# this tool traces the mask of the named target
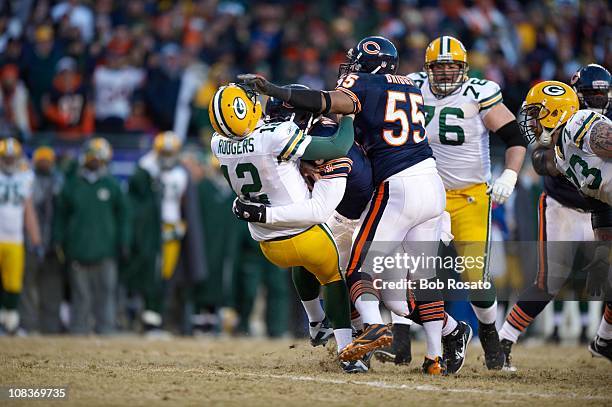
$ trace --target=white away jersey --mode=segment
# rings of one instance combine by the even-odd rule
[[[118,69],[110,69],[104,66],[100,66],[95,70],[93,78],[95,93],[95,107],[97,119],[104,119],[110,117],[117,117],[125,119],[129,116],[131,110],[130,105],[131,98],[134,90],[141,86],[145,76],[144,70],[131,67],[127,67]]]
[[[28,169],[9,174],[0,171],[0,242],[4,242],[19,243],[23,242],[24,220],[24,201],[31,196],[33,179],[33,173]]]
[[[211,146],[212,152],[219,160],[222,172],[236,194],[254,202],[260,202],[272,207],[293,204],[310,198],[310,192],[299,170],[299,160],[312,138],[305,134],[292,122],[263,124],[247,137],[241,140],[235,140],[216,134],[212,137]],[[276,226],[249,222],[249,228],[253,239],[261,241],[299,233],[307,229],[303,227]]]
[[[605,116],[590,110],[580,110],[568,120],[555,148],[555,161],[558,168],[583,194],[612,205],[612,169],[610,160],[598,157],[592,150],[590,146],[590,136],[595,124],[602,121],[612,125],[612,121]]]
[[[502,102],[502,96],[500,88],[496,83],[485,79],[470,78],[453,94],[440,99],[435,96],[431,91],[428,78],[425,72],[419,72],[408,75],[421,90],[425,104],[424,108],[426,129],[427,136],[436,160],[438,171],[443,180],[446,189],[451,190],[465,188],[472,185],[489,181],[491,176],[490,167],[489,133],[482,120],[494,105]]]

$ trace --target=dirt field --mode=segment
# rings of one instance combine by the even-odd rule
[[[459,376],[440,378],[423,377],[418,370],[424,349],[422,344],[415,344],[413,351],[414,361],[410,367],[397,367],[372,361],[372,369],[367,375],[344,375],[331,359],[330,349],[312,348],[305,341],[273,341],[237,339],[175,339],[167,341],[152,341],[139,338],[102,339],[98,338],[0,338],[0,386],[68,386],[69,402],[14,402],[13,405],[143,405],[229,405],[233,406],[272,405],[379,405],[391,406],[430,405],[528,405],[612,405],[612,363],[602,359],[593,359],[584,347],[516,347],[514,359],[520,370],[515,373],[486,371],[480,358],[481,351],[478,344],[471,347],[466,365]]]

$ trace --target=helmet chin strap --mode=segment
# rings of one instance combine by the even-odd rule
[[[552,130],[547,130],[546,128],[542,127],[542,133],[537,142],[543,146],[550,146],[553,140],[553,135],[558,129],[564,121],[564,119],[568,112],[563,112],[554,128],[550,129]]]

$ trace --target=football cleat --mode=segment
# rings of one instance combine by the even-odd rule
[[[365,328],[363,333],[341,351],[338,358],[343,361],[355,361],[361,359],[368,353],[380,348],[391,345],[392,341],[392,335],[387,325],[383,324],[373,324]]]
[[[547,338],[546,342],[550,344],[559,345],[561,342],[561,338],[559,334],[559,330],[557,326],[555,326],[553,331],[551,335]]]
[[[409,365],[412,359],[411,350],[410,325],[402,324],[393,324],[391,329],[392,331],[393,340],[391,346],[381,348],[374,350],[374,355],[376,359],[383,363],[394,363],[397,365]]]
[[[326,316],[323,321],[319,322],[311,322],[309,325],[310,342],[313,347],[320,346],[325,346],[330,338],[333,334],[333,330],[330,325],[329,321]]]
[[[448,335],[442,338],[443,352],[444,352],[443,359],[446,364],[448,374],[454,374],[460,371],[464,364],[466,355],[467,347],[472,337],[473,333],[472,328],[466,323],[462,321],[458,321],[458,324],[455,330]]]
[[[444,361],[441,357],[436,357],[436,359],[431,359],[425,356],[424,362],[422,366],[422,370],[424,374],[435,375],[447,375],[447,370],[446,365]]]
[[[505,338],[500,341],[500,346],[502,350],[504,357],[504,362],[502,370],[507,371],[514,372],[518,370],[512,364],[511,351],[513,343]]]
[[[588,347],[589,350],[594,357],[603,357],[607,359],[612,362],[612,339],[607,340],[602,338],[597,335],[591,342]]]
[[[485,324],[479,323],[478,333],[483,350],[485,354],[485,361],[486,367],[490,370],[501,370],[504,366],[504,360],[505,362],[504,354],[500,346],[499,336],[494,323],[492,324]]]
[[[369,363],[367,363],[363,360],[358,360],[354,361],[340,361],[341,366],[344,372],[349,374],[360,373],[364,373],[368,372],[369,368]]]

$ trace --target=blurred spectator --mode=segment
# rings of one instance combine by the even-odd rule
[[[125,122],[131,112],[131,103],[134,92],[143,84],[145,74],[143,69],[127,65],[127,54],[129,43],[125,48],[119,45],[115,48],[108,48],[105,64],[99,65],[95,70],[93,77],[93,83],[95,99],[95,125],[97,133],[117,133],[125,131]]]
[[[68,175],[58,199],[53,228],[54,240],[62,249],[69,267],[69,278],[72,298],[69,331],[74,334],[87,334],[91,332],[90,320],[93,316],[95,322],[95,332],[99,334],[110,334],[114,332],[116,319],[117,259],[120,255],[126,258],[128,251],[128,225],[126,200],[117,180],[109,174],[107,166],[112,156],[110,144],[103,138],[93,138],[85,143],[79,158],[79,165],[74,174]]]
[[[78,28],[83,38],[86,42],[90,42],[93,38],[94,30],[94,15],[90,8],[82,4],[83,2],[79,0],[68,0],[55,5],[51,10],[51,16],[55,22],[62,20],[66,20],[72,26]]]
[[[77,72],[76,62],[71,57],[64,57],[58,62],[52,87],[49,93],[43,96],[43,108],[45,116],[49,123],[49,130],[57,131],[59,136],[68,139],[80,139],[92,133],[94,129],[93,109],[90,102],[87,88],[81,75]]]
[[[12,134],[18,136],[22,139],[28,139],[31,132],[29,104],[28,91],[23,82],[19,80],[19,71],[17,65],[13,64],[8,64],[0,69],[0,128],[6,134]]]
[[[64,288],[66,284],[66,277],[60,264],[61,259],[51,243],[54,211],[54,200],[61,190],[63,182],[63,176],[55,167],[55,151],[50,147],[43,146],[38,148],[34,151],[32,160],[34,169],[34,176],[32,198],[40,228],[41,238],[41,249],[34,245],[29,238],[26,242],[27,252],[23,294],[20,303],[21,327],[27,332],[39,332],[45,334],[60,334],[63,328],[60,321],[60,305],[64,297]]]
[[[18,302],[23,286],[24,264],[24,231],[26,232],[36,252],[40,253],[41,237],[32,200],[32,180],[33,176],[23,156],[22,146],[15,138],[0,139],[0,197],[0,273],[2,280],[0,319],[0,328],[11,334],[15,334],[19,325]]]
[[[139,160],[137,168],[129,181],[129,195],[133,215],[133,234],[137,237],[133,242],[128,285],[131,289],[143,295],[145,304],[142,319],[146,334],[156,335],[165,334],[161,329],[165,302],[165,285],[173,277],[181,250],[181,244],[186,231],[184,204],[184,196],[188,188],[188,174],[185,168],[180,165],[179,158],[181,142],[173,132],[164,132],[156,136],[153,149]]]
[[[44,24],[35,29],[34,34],[34,43],[24,49],[21,65],[24,80],[29,90],[36,116],[36,122],[40,124],[42,120],[42,98],[51,88],[53,80],[56,70],[56,66],[61,56],[61,52],[54,42],[54,35],[52,27]]]
[[[156,126],[161,129],[170,129],[174,128],[174,121],[183,70],[183,64],[180,47],[172,42],[163,46],[160,54],[159,65],[151,69],[147,75],[147,84],[145,88],[145,98],[150,115]]]

